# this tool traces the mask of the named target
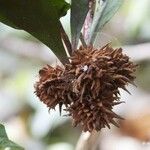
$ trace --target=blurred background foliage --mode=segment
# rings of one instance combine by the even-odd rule
[[[59,63],[59,62],[48,48],[42,44],[37,40],[25,32],[13,29],[1,23],[0,26],[0,83],[0,122],[5,125],[9,138],[25,148],[27,150],[73,150],[76,144],[81,132],[80,128],[71,128],[71,119],[64,117],[65,111],[60,118],[58,109],[49,112],[45,105],[41,103],[34,93],[34,87],[33,87],[38,75],[38,70],[46,64],[54,65]],[[124,4],[118,12],[98,36],[94,45],[97,47],[101,46],[108,42],[112,41],[114,46],[123,46],[125,50],[139,65],[137,72],[137,80],[136,80],[138,88],[133,87],[129,87],[132,94],[132,96],[126,94],[122,91],[122,99],[127,102],[116,108],[127,120],[121,123],[121,128],[119,129],[113,128],[111,131],[106,129],[102,130],[100,149],[103,150],[116,150],[114,146],[117,142],[118,150],[122,150],[122,146],[126,146],[125,149],[134,150],[142,149],[147,150],[150,148],[150,144],[144,143],[150,139],[150,113],[149,109],[150,103],[150,80],[149,76],[150,72],[150,32],[149,28],[150,24],[150,1],[148,0],[139,1],[133,0],[125,1]],[[68,15],[61,19],[67,33],[70,33],[69,22],[69,12]],[[128,129],[132,126],[131,130]],[[132,130],[136,128],[136,131]]]

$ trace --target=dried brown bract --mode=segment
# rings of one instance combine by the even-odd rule
[[[82,47],[74,52],[70,58],[71,63],[65,65],[64,69],[58,66],[54,68],[50,66],[44,67],[39,73],[40,77],[39,81],[35,85],[36,94],[50,109],[55,107],[58,103],[61,106],[63,103],[66,107],[66,111],[68,111],[70,116],[72,116],[74,126],[81,125],[84,132],[85,131],[90,131],[90,132],[94,130],[98,131],[107,126],[109,129],[111,124],[118,126],[116,119],[122,119],[121,117],[112,111],[114,105],[120,104],[120,97],[119,88],[121,88],[128,92],[125,86],[130,83],[134,85],[134,81],[135,77],[133,74],[136,69],[136,65],[130,60],[128,56],[122,53],[122,48],[114,49],[108,45],[107,45],[100,49],[95,49],[92,47],[88,47],[86,48]]]

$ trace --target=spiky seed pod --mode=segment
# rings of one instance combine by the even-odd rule
[[[46,104],[49,108],[50,109],[54,109],[57,104],[59,104],[61,108],[62,103],[63,104],[68,105],[66,104],[71,103],[66,101],[69,100],[65,97],[67,97],[67,89],[69,88],[67,84],[66,86],[66,81],[62,76],[64,69],[59,66],[57,66],[54,68],[48,65],[47,66],[40,70],[39,73],[39,80],[35,85],[35,92],[36,94],[42,102]]]
[[[117,126],[118,126],[114,119],[117,118],[122,118],[116,114],[112,110],[114,105],[119,104],[119,87],[127,91],[125,86],[129,83],[134,84],[135,76],[132,74],[136,71],[136,66],[130,61],[128,56],[122,53],[122,48],[114,49],[107,45],[102,48],[98,50],[91,47],[85,48],[81,47],[80,49],[75,51],[70,59],[71,59],[71,63],[66,65],[65,72],[67,74],[73,75],[74,79],[72,82],[73,91],[76,95],[76,99],[70,106],[67,110],[69,111],[71,116],[73,117],[73,121],[75,125],[81,124],[84,131],[88,131],[97,130],[97,131],[106,126],[110,127],[109,126],[109,122]]]
[[[88,131],[92,132],[94,130],[98,131],[105,127],[106,125],[109,129],[110,127],[109,123],[110,124],[111,123],[116,126],[118,127],[119,126],[115,121],[114,119],[124,119],[112,111],[113,106],[118,104],[122,102],[115,102],[112,100],[110,99],[114,98],[114,99],[116,98],[112,96],[109,98],[102,101],[104,102],[100,102],[99,98],[98,100],[96,99],[92,101],[84,100],[86,101],[82,102],[77,101],[71,105],[68,110],[73,118],[73,126],[77,126],[79,123],[82,127],[83,131]],[[107,101],[112,101],[108,103]]]
[[[136,71],[136,66],[129,59],[129,57],[122,53],[122,48],[114,49],[107,45],[100,49],[95,49],[91,47],[86,48],[80,47],[80,49],[75,51],[70,59],[71,59],[71,63],[65,65],[65,69],[58,66],[54,68],[48,65],[39,71],[39,75],[40,79],[35,85],[35,93],[50,109],[55,107],[58,103],[61,109],[62,104],[66,105],[66,109],[72,117],[74,126],[81,125],[84,131],[90,131],[96,130],[98,131],[107,126],[110,129],[110,123],[119,126],[114,119],[122,119],[121,117],[112,111],[114,105],[120,104],[120,97],[119,88],[121,88],[128,92],[125,86],[129,83],[134,84],[135,76],[132,74]]]

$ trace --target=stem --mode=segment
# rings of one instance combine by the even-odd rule
[[[85,41],[82,33],[80,33],[80,40],[83,46],[83,47],[87,48],[87,45]]]
[[[96,2],[95,0],[89,0],[89,11],[85,20],[85,22],[83,28],[83,36],[85,40],[88,45],[90,44],[90,28],[92,24],[95,10],[95,6]]]
[[[99,138],[100,132],[93,132],[91,133],[87,132],[83,132],[80,137],[77,143],[76,148],[75,150],[97,150],[99,142]]]
[[[94,21],[91,27],[91,32],[90,35],[91,33],[90,37],[91,36],[89,40],[90,43],[88,44],[94,43],[95,40],[97,35],[99,24],[99,22],[102,16],[102,13],[105,8],[107,4],[104,0],[100,1],[99,5],[98,3],[99,7],[101,7],[97,12],[97,14],[94,19]]]
[[[67,49],[69,55],[73,54],[72,53],[72,48],[71,43],[62,25],[61,26],[61,35]]]

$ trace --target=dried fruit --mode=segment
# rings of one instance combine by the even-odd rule
[[[118,127],[118,125],[115,119],[121,119],[123,118],[112,111],[114,105],[120,104],[120,97],[119,88],[121,88],[128,92],[125,86],[130,83],[134,85],[134,81],[135,77],[133,74],[136,69],[136,65],[131,62],[128,56],[122,53],[122,48],[114,49],[107,45],[100,49],[95,49],[92,47],[88,47],[86,48],[82,47],[74,52],[70,58],[71,63],[65,65],[64,69],[58,66],[55,68],[49,66],[45,67],[39,72],[40,76],[40,80],[35,84],[36,94],[50,109],[55,107],[58,103],[61,107],[62,103],[66,106],[66,110],[73,119],[74,126],[81,125],[84,131],[90,131],[96,130],[98,131],[107,126],[110,129],[110,123]]]
[[[73,123],[75,126],[79,124],[81,125],[84,131],[88,131],[97,130],[97,131],[106,126],[110,129],[110,123],[115,124],[113,125],[118,126],[114,119],[116,118],[123,119],[112,111],[114,105],[121,103],[119,100],[119,87],[127,91],[125,86],[129,83],[134,84],[133,79],[134,81],[135,77],[132,73],[136,70],[136,66],[130,61],[128,56],[122,53],[122,48],[117,49],[113,49],[108,44],[99,50],[92,47],[85,48],[81,47],[79,50],[75,51],[71,58],[71,63],[66,66],[66,72],[75,76],[72,84],[73,88],[73,92],[76,93],[76,98],[73,103],[72,102],[70,106],[67,110],[71,113],[69,114],[73,119]]]
[[[61,107],[62,104],[67,104],[65,96],[67,89],[67,87],[65,81],[61,77],[62,74],[64,69],[59,66],[57,66],[54,68],[48,65],[47,66],[40,70],[39,73],[39,80],[35,85],[35,92],[36,94],[43,103],[45,103],[50,109],[52,108],[53,110],[58,103]]]

